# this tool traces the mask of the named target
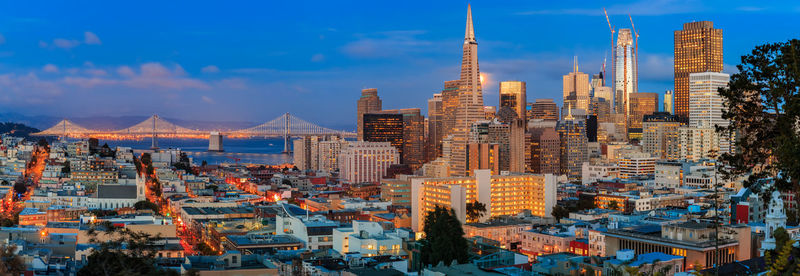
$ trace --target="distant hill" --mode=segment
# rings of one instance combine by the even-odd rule
[[[30,134],[33,133],[40,132],[40,130],[23,124],[8,122],[4,123],[0,123],[0,134],[8,134],[12,136],[27,138],[30,138]]]
[[[73,122],[90,129],[107,130],[114,130],[126,128],[141,122],[149,118],[149,116],[94,116],[92,117],[80,117],[68,118]],[[164,117],[161,118],[184,127],[192,129],[208,130],[212,129],[217,130],[234,130],[248,128],[260,124],[256,122],[226,121],[212,121],[186,120]],[[16,113],[0,113],[0,121],[5,121],[21,123],[42,129],[48,129],[64,118],[49,116],[29,116]]]

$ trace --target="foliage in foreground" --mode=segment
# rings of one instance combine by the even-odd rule
[[[426,237],[418,242],[422,243],[421,254],[422,262],[427,265],[437,265],[440,261],[449,266],[454,259],[459,263],[465,263],[468,259],[468,254],[469,246],[467,241],[464,237],[464,232],[462,228],[461,223],[452,209],[447,209],[438,205],[435,209],[427,214],[424,221],[424,230]]]

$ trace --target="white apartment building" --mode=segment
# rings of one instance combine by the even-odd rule
[[[582,179],[581,177],[582,184],[590,184],[595,182],[599,180],[608,180],[620,177],[619,176],[619,168],[617,164],[613,163],[596,163],[584,162],[582,166]]]
[[[681,186],[682,182],[682,163],[678,162],[657,162],[655,166],[655,177],[654,186],[659,189],[664,188],[677,188]]]
[[[280,215],[276,217],[276,233],[281,234],[290,235],[304,241],[307,249],[313,250],[324,249],[329,249],[333,248],[333,229],[338,228],[340,223],[329,220],[322,216],[318,215],[309,217],[303,216]]]
[[[680,154],[680,159],[684,160],[697,162],[703,159],[714,159],[723,152],[720,146],[721,140],[714,127],[690,127],[679,127],[679,134]]]
[[[351,227],[333,229],[333,249],[344,256],[347,253],[358,253],[362,256],[370,257],[381,255],[389,255],[400,256],[406,254],[402,247],[404,240],[409,238],[410,232],[399,229],[395,229],[391,231],[384,230],[380,223],[367,221],[358,221],[354,220]]]
[[[342,150],[339,156],[339,162],[340,178],[345,181],[353,183],[370,182],[379,182],[386,174],[387,169],[394,164],[399,164],[399,154],[396,148],[392,146],[389,142],[370,142],[361,141],[348,143]]]
[[[637,177],[651,177],[654,175],[656,158],[647,153],[637,152],[632,152],[623,156],[618,160],[617,164],[619,168],[619,178],[626,179]]]

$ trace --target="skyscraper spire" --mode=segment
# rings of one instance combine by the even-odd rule
[[[574,71],[573,72],[577,73],[578,71],[578,57],[576,56],[574,56],[574,63],[573,67]]]
[[[468,4],[467,21],[466,25],[465,38],[465,42],[475,42],[475,37],[472,18],[471,10],[471,6],[472,5]]]
[[[467,156],[467,145],[469,142],[469,134],[472,124],[477,121],[485,118],[483,111],[484,107],[483,103],[482,86],[480,79],[480,72],[478,62],[477,49],[471,11],[471,6],[468,5],[467,20],[465,38],[462,48],[463,51],[460,78],[458,82],[458,105],[455,110],[455,123],[452,130],[453,138],[451,145],[451,169],[452,175],[459,176],[465,176],[470,175]]]

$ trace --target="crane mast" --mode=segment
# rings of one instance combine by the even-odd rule
[[[612,57],[612,63],[613,65],[615,59],[614,48],[614,35],[615,31],[613,26],[611,25],[610,20],[608,16],[607,11],[604,7],[603,10],[610,32],[610,36],[611,40],[610,41]],[[614,83],[613,82],[613,77],[612,79],[612,97],[615,97],[615,90],[613,87]],[[605,71],[605,65],[603,70],[604,78],[604,83],[606,78],[608,78]],[[614,75],[614,66],[612,66],[612,75]],[[615,110],[615,108],[612,103],[612,106],[612,110]],[[615,104],[616,100],[615,98],[615,100],[611,102]]]
[[[638,32],[635,27],[634,23],[630,14],[629,13],[629,18],[631,23],[632,29],[634,33],[635,37],[635,41],[634,56],[635,54],[634,62],[634,66],[636,74],[635,77],[636,81],[634,85],[634,91],[638,93],[638,58],[639,60],[638,51],[639,47],[638,43],[638,39],[639,35]]]

